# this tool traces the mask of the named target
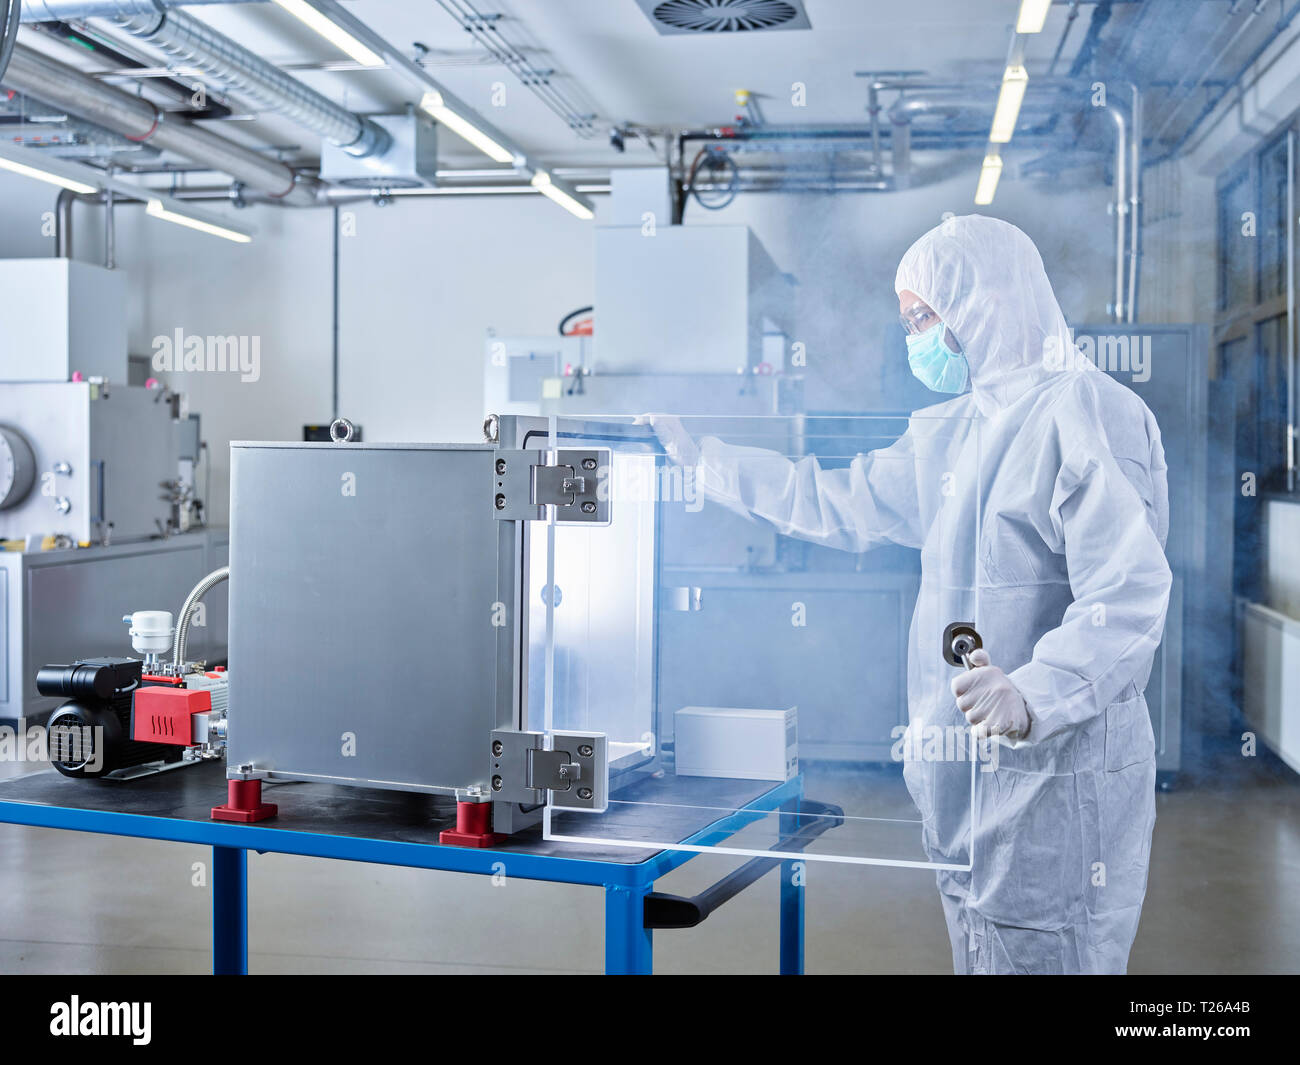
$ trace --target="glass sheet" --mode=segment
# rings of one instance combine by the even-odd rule
[[[610,846],[784,856],[857,863],[968,869],[977,774],[996,764],[997,745],[975,745],[948,688],[959,671],[941,655],[946,625],[979,619],[975,571],[981,493],[978,423],[965,417],[771,417],[685,418],[656,431],[629,418],[549,419],[550,462],[566,448],[608,448],[609,524],[537,523],[529,547],[529,726],[548,733],[595,732],[608,737],[610,798],[603,812],[546,809],[546,838]]]

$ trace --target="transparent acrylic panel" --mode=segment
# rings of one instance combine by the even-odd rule
[[[978,422],[963,417],[691,417],[641,426],[628,418],[550,419],[550,450],[599,447],[610,451],[609,524],[538,523],[531,531],[529,608],[529,726],[549,733],[592,732],[607,736],[611,764],[609,804],[600,813],[546,809],[546,838],[600,846],[794,856],[842,862],[968,869],[977,775],[997,758],[997,746],[974,745],[948,686],[960,670],[942,657],[946,626],[979,621],[975,569],[981,490]]]

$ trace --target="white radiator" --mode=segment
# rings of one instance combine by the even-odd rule
[[[1243,609],[1244,702],[1243,709],[1247,720],[1260,739],[1293,769],[1300,773],[1300,621],[1257,603],[1249,603]]]

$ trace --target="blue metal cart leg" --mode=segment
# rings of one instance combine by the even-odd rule
[[[652,931],[644,927],[645,896],[650,889],[620,887],[605,885],[605,971],[607,975],[647,975],[653,972],[653,950]]]
[[[780,975],[804,975],[805,922],[805,896],[804,885],[807,873],[807,862],[790,858],[781,863],[779,897]],[[783,836],[794,835],[800,828],[800,812],[803,794],[802,781],[800,781],[797,797],[781,805],[780,830]]]
[[[244,849],[221,846],[213,846],[212,902],[213,970],[215,975],[244,975],[247,971],[247,853]]]
[[[780,908],[780,974],[785,975],[804,975],[805,918],[805,902],[804,879],[806,875],[806,862],[799,860],[786,860],[781,863]]]

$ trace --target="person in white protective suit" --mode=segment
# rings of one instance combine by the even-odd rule
[[[973,840],[970,761],[923,757],[905,743],[905,780],[923,819],[923,848],[934,863],[972,865],[971,872],[939,871],[938,884],[958,973],[1124,973],[1144,898],[1155,809],[1155,742],[1143,693],[1162,634],[1172,577],[1163,552],[1168,523],[1166,467],[1157,423],[1138,396],[1078,356],[1036,247],[1023,232],[1002,220],[968,215],[951,219],[922,236],[904,255],[895,277],[913,371],[932,388],[960,395],[912,414],[907,432],[890,447],[855,458],[848,469],[822,470],[813,456],[793,462],[773,452],[692,438],[675,417],[645,415],[673,460],[694,466],[707,498],[766,519],[784,534],[855,552],[887,541],[921,549],[922,585],[910,629],[908,675],[909,737],[929,725],[966,725],[1001,744],[995,772],[976,772]],[[946,623],[973,620],[984,641],[967,671],[944,663],[941,644]]]

